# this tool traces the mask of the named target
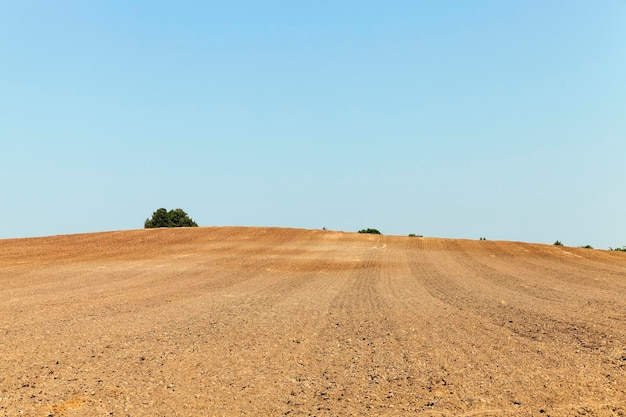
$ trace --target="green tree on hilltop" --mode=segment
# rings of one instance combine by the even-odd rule
[[[182,227],[198,227],[197,223],[191,219],[185,211],[179,208],[168,211],[164,208],[160,208],[153,213],[152,218],[146,219],[144,224],[144,228]]]

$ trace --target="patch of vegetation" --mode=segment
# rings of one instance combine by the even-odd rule
[[[563,244],[558,240],[556,241],[555,241],[553,245],[558,246],[563,246]]]
[[[481,241],[485,241],[488,240],[484,237],[480,237],[479,240]]]
[[[626,246],[621,247],[623,248],[613,248],[609,247],[609,250],[612,251],[619,251],[626,252]]]
[[[583,245],[585,246],[580,246],[580,248],[592,249],[594,248],[590,245]]]
[[[369,229],[363,229],[358,231],[358,233],[375,234],[382,234],[377,229],[371,228],[367,228]]]
[[[412,233],[411,233],[407,236],[412,237],[421,237],[419,238],[423,237],[423,235],[419,235]]]
[[[160,208],[152,214],[152,218],[146,220],[144,224],[144,228],[181,227],[198,227],[197,223],[191,219],[185,211],[179,208],[168,211],[164,208]]]

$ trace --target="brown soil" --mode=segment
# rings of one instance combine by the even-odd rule
[[[626,416],[626,253],[510,242],[397,237],[323,231],[270,228],[195,228],[129,231],[0,241],[0,416],[215,416],[256,415],[281,416],[411,415],[440,416]]]

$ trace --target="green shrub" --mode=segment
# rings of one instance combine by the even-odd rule
[[[168,211],[164,208],[160,208],[152,214],[152,218],[148,219],[144,222],[144,228],[181,227],[198,227],[198,224],[191,219],[185,211],[179,208]]]
[[[553,245],[558,246],[563,246],[563,244],[558,240],[556,241],[555,241]]]
[[[371,228],[367,228],[369,229],[363,229],[358,231],[358,233],[376,234],[382,234],[377,229]]]
[[[590,245],[583,245],[585,246],[580,246],[580,248],[592,249],[594,248]]]
[[[488,240],[484,237],[480,237],[479,240],[481,241],[485,241]]]
[[[623,248],[613,248],[609,247],[609,250],[612,251],[619,251],[626,252],[626,246],[621,247]]]
[[[407,236],[412,237],[423,237],[423,235],[419,235],[412,233],[411,233]]]

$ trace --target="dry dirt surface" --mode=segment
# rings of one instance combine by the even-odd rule
[[[626,253],[524,243],[385,236],[298,229],[223,227],[209,228],[141,230],[27,239],[0,240],[0,416],[407,416],[626,416]]]

